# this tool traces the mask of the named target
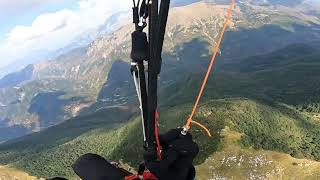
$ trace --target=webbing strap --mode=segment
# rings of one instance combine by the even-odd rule
[[[157,107],[157,85],[158,75],[154,73],[155,69],[156,69],[155,64],[154,50],[156,35],[156,31],[158,19],[158,0],[152,0],[150,5],[149,22],[149,41],[150,59],[148,63],[148,121],[147,119],[148,128],[147,133],[148,151],[153,151],[156,149],[155,140],[156,140],[155,135],[155,114]]]
[[[144,142],[146,142],[146,134],[144,114],[143,103],[142,99],[141,86],[140,75],[139,77],[140,72],[138,64],[133,62],[133,63],[130,64],[135,67],[135,69],[132,74],[136,90],[137,95],[138,97],[139,103],[139,107],[141,115],[142,124],[143,136]]]
[[[160,5],[159,20],[157,31],[157,35],[155,41],[156,42],[154,52],[155,53],[154,55],[156,59],[156,63],[157,70],[155,73],[159,74],[161,70],[161,65],[162,59],[161,57],[163,46],[165,34],[167,23],[168,16],[170,5],[170,0],[162,0]]]
[[[153,0],[151,6],[151,10],[149,20],[149,35],[150,55],[150,59],[148,69],[149,69],[148,74],[148,120],[149,126],[148,124],[149,130],[149,142],[152,147],[150,147],[151,152],[157,148],[159,153],[160,145],[158,141],[157,125],[158,126],[157,120],[156,114],[157,116],[157,99],[158,93],[157,89],[158,83],[158,77],[161,70],[161,64],[162,60],[161,56],[163,45],[168,16],[170,3],[170,0],[161,0],[160,7],[160,12],[158,13],[159,8],[158,6],[159,0]],[[162,154],[158,153],[158,159],[161,159],[161,155]]]

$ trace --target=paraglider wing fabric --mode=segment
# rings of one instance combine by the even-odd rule
[[[47,179],[49,178],[45,179],[47,180],[67,180],[67,179],[59,177],[56,177],[52,178]]]
[[[88,154],[81,156],[72,166],[72,167],[74,171],[81,179],[86,180],[121,180],[125,177],[129,175],[130,175],[130,173],[122,169],[118,168],[111,164],[101,156],[94,154]]]

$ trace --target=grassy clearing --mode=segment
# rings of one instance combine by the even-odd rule
[[[221,133],[222,137],[220,147],[218,151],[209,156],[205,162],[197,167],[198,177],[199,180],[216,179],[237,179],[241,180],[250,179],[265,179],[276,180],[297,179],[316,180],[320,178],[320,162],[310,160],[293,158],[289,155],[282,153],[272,151],[260,150],[255,150],[251,148],[243,148],[239,143],[243,135],[235,131],[230,130],[227,126]]]
[[[17,170],[16,169],[3,166],[0,166],[0,180],[43,180],[45,179],[41,179],[31,176],[28,174],[24,172]]]

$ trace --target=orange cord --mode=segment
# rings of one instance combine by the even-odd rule
[[[203,93],[205,87],[209,77],[210,73],[212,69],[218,52],[222,41],[226,30],[230,21],[233,8],[235,2],[233,1],[235,0],[231,0],[231,3],[227,13],[227,16],[225,22],[216,46],[210,63],[207,71],[203,82],[199,93],[193,108],[190,116],[186,123],[185,127],[188,131],[190,128],[191,123],[195,124],[204,129],[207,133],[210,138],[211,136],[211,134],[209,130],[203,125],[193,120],[193,116],[194,116],[199,103]]]

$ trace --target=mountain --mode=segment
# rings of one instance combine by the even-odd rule
[[[4,76],[14,72],[19,71],[24,68],[31,64],[36,64],[49,61],[55,59],[64,54],[66,54],[76,49],[87,47],[91,43],[98,38],[104,35],[112,32],[116,30],[120,27],[124,25],[129,23],[132,15],[128,12],[118,12],[107,18],[103,24],[95,28],[89,29],[80,34],[73,39],[67,44],[62,47],[48,51],[43,50],[38,50],[30,52],[22,58],[14,61],[6,66],[0,68],[0,78],[4,77]]]
[[[119,84],[115,83],[106,90],[105,86],[110,79],[108,75],[110,70],[117,67],[112,64],[118,60],[129,63],[130,41],[130,34],[132,30],[132,25],[125,25],[113,32],[105,34],[88,45],[70,50],[50,61],[32,65],[33,69],[32,77],[23,77],[23,73],[11,74],[0,82],[10,82],[9,86],[1,88],[0,95],[0,101],[3,106],[0,109],[0,117],[8,121],[5,127],[9,128],[17,125],[25,127],[31,131],[39,131],[75,116],[93,112],[108,105],[113,106],[125,103],[129,106],[136,103],[134,99],[134,91],[127,92],[126,88],[121,90],[119,95],[127,95],[122,99],[113,96]],[[310,14],[303,8],[290,8],[282,6],[259,6],[246,1],[237,3],[230,30],[227,34],[221,49],[225,62],[260,54],[267,53],[293,43],[306,43],[319,39],[319,33],[320,22],[319,17]],[[169,55],[168,60],[164,61],[164,65],[179,62],[188,57],[199,58],[188,53],[182,48],[186,45],[198,47],[193,50],[199,50],[206,54],[210,53],[207,47],[214,45],[223,20],[224,13],[229,5],[220,5],[210,2],[199,2],[172,8],[169,19],[165,42],[164,53]],[[126,18],[127,13],[119,13],[109,18],[106,22],[105,27],[107,31],[100,29],[101,33],[117,28],[125,22],[120,19]],[[164,87],[177,80],[183,76],[176,76],[172,79],[170,74],[180,72],[177,68],[170,66],[167,79],[162,81]],[[54,102],[50,108],[46,108],[34,110],[31,106],[38,103],[37,108],[46,101],[43,97],[48,98]],[[192,71],[201,73],[202,69],[196,70],[185,67],[181,71],[186,72]],[[207,57],[203,57],[200,64],[207,62]],[[194,13],[194,9],[202,9],[201,13]],[[194,61],[194,67],[198,67],[200,62]],[[47,111],[49,110],[55,111],[54,116]],[[56,97],[55,93],[62,94]],[[130,76],[127,71],[125,76]],[[121,87],[127,87],[124,83]],[[21,71],[26,72],[27,68]],[[59,100],[63,98],[63,103]],[[121,20],[120,24],[116,23]]]
[[[201,1],[202,0],[173,0],[171,4],[171,7],[175,7],[188,5],[193,3]]]
[[[260,5],[278,5],[293,6],[301,4],[301,3],[305,1],[303,0],[260,0],[256,1],[251,1],[252,3]]]
[[[15,72],[20,71],[25,68],[29,65],[36,63],[39,63],[43,61],[48,61],[46,60],[50,59],[49,52],[47,51],[37,51],[33,52],[28,55],[24,56],[24,57],[14,61],[11,63],[3,67],[0,67],[0,78],[2,78],[5,76]]]
[[[106,35],[115,31],[122,26],[126,24],[129,24],[131,19],[131,13],[127,12],[119,12],[110,16],[106,19],[104,23],[96,28],[90,29],[84,32],[76,37],[67,45],[66,46],[54,51],[52,54],[56,55],[53,57],[57,57],[61,55],[67,54],[74,49],[85,48],[91,43],[97,39],[102,37],[102,36]]]
[[[230,30],[226,33],[214,71],[211,76],[196,119],[207,125],[214,133],[214,139],[207,139],[197,127],[193,129],[194,136],[202,148],[197,160],[199,175],[205,179],[218,177],[227,178],[232,176],[233,171],[245,180],[254,177],[266,177],[274,171],[273,177],[297,177],[291,172],[299,171],[299,177],[316,179],[319,166],[319,123],[317,107],[319,103],[319,76],[320,22],[319,18],[301,5],[288,6],[278,5],[269,6],[252,4],[248,0],[237,3]],[[23,137],[8,141],[0,145],[0,164],[12,166],[39,177],[63,176],[74,177],[70,164],[82,154],[89,152],[101,154],[109,159],[122,160],[135,167],[141,159],[141,130],[137,103],[129,70],[130,34],[133,26],[127,25],[96,40],[87,47],[75,49],[49,62],[33,65],[33,77],[17,81],[15,87],[8,86],[1,89],[0,127],[9,130],[17,126],[36,132]],[[160,77],[159,95],[160,125],[161,131],[180,126],[187,117],[212,53],[211,48],[215,43],[227,5],[216,5],[217,1],[200,2],[172,8],[169,19],[163,57],[163,70]],[[216,176],[208,175],[206,167],[215,167]],[[231,139],[230,147],[223,143]],[[201,9],[201,12],[195,14],[195,9]],[[1,136],[3,141],[11,138]],[[220,163],[211,159],[221,159]],[[227,171],[227,167],[232,167],[232,171]],[[308,166],[310,171],[304,169]],[[301,160],[295,158],[306,158]]]
[[[0,80],[0,88],[2,88],[16,86],[21,83],[25,81],[27,81],[31,79],[33,74],[33,67],[34,66],[30,65],[28,66],[22,70],[15,73],[12,73],[4,77]]]

